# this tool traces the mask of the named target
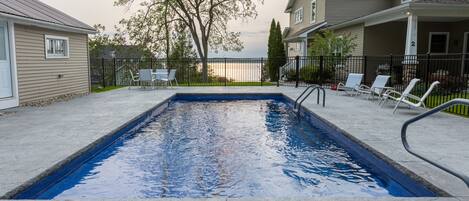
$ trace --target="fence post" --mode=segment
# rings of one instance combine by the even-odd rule
[[[368,62],[368,58],[367,56],[363,56],[364,64],[364,84],[367,84],[367,72]]]
[[[225,83],[224,84],[226,88],[227,86],[227,71],[226,73],[227,69],[227,60],[228,59],[224,58],[224,72],[225,76],[224,74],[225,80],[224,78]]]
[[[117,62],[115,57],[113,60],[113,82],[114,86],[117,86],[117,71],[116,73],[117,68],[116,65],[117,67]]]
[[[323,83],[324,69],[324,56],[320,56],[319,76],[319,83],[322,87]]]
[[[261,63],[260,76],[261,86],[263,86],[263,78],[264,80],[263,74],[264,64],[263,57],[261,57]]]
[[[431,55],[429,54],[427,54],[426,63],[425,78],[425,90],[428,90],[430,81],[430,67]]]
[[[392,79],[396,79],[394,75],[393,74],[394,69],[393,66],[393,56],[391,53],[389,56],[390,65],[389,63],[389,76],[391,76],[390,81],[390,86],[394,86],[394,80]]]
[[[153,69],[153,59],[151,55],[150,58],[150,69]]]
[[[106,87],[105,78],[105,62],[104,58],[101,59],[102,75],[102,87],[104,88]]]
[[[297,88],[299,87],[300,73],[299,74],[300,68],[300,57],[298,56],[295,57],[296,73],[296,82],[295,87]],[[280,79],[278,76],[278,80]]]
[[[280,78],[281,80],[280,76],[281,66],[278,66],[277,69],[277,78],[276,83],[277,81],[277,87],[280,87]]]

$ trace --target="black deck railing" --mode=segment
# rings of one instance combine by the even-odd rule
[[[198,59],[185,59],[171,60],[151,58],[116,58],[112,59],[94,58],[90,59],[91,67],[91,80],[93,85],[108,86],[128,86],[130,82],[130,71],[136,73],[140,69],[177,69],[176,76],[180,86],[289,86],[297,87],[315,84],[332,87],[346,80],[349,73],[361,73],[365,75],[364,84],[371,85],[377,75],[392,75],[389,85],[399,91],[403,91],[411,78],[418,78],[422,80],[415,89],[412,94],[419,96],[423,95],[433,81],[438,81],[442,82],[427,100],[426,105],[430,107],[435,107],[450,100],[457,98],[469,99],[469,55],[461,54],[446,54],[444,55],[425,55],[405,56],[399,55],[377,56],[349,56],[345,57],[331,56],[295,57],[268,61],[264,58],[214,58],[208,59],[208,76],[204,76],[202,62]],[[449,112],[461,115],[469,116],[469,108],[465,106],[459,106],[448,109]]]

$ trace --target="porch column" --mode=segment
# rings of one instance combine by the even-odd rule
[[[303,41],[303,48],[304,46],[303,55],[305,57],[309,56],[308,55],[308,38],[306,37]]]
[[[418,16],[412,14],[408,14],[408,18],[407,31],[406,39],[405,58],[403,62],[404,71],[404,75],[403,80],[406,84],[416,77],[416,70],[418,63],[417,57],[418,39]]]

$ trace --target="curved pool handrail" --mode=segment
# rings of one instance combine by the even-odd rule
[[[467,186],[469,189],[469,176],[465,175],[465,174],[446,166],[446,165],[434,161],[413,150],[409,144],[407,138],[407,130],[410,125],[427,117],[433,115],[449,108],[456,105],[465,105],[469,106],[469,100],[465,99],[454,99],[431,110],[407,121],[404,124],[401,131],[401,138],[405,149],[411,154],[437,167],[462,180]]]
[[[294,105],[294,109],[296,109],[298,104],[300,100],[308,91],[309,90],[313,88],[319,87],[319,85],[310,85],[312,86],[308,86],[296,100]],[[310,95],[308,95],[304,98],[306,98]],[[314,91],[314,90],[315,89],[311,90]]]

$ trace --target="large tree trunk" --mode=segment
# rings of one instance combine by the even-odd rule
[[[208,74],[208,59],[206,58],[201,58],[202,64],[202,74],[203,82],[207,82],[206,83],[209,81],[208,77],[209,79]]]

